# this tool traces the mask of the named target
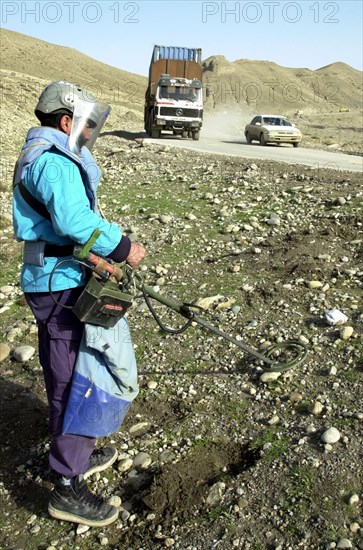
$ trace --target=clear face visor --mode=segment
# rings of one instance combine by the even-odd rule
[[[112,108],[107,104],[94,101],[78,100],[75,104],[73,115],[71,132],[69,138],[69,148],[74,153],[80,153],[82,147],[85,146],[90,150],[91,150]]]

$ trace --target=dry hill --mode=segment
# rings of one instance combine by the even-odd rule
[[[354,152],[362,152],[362,94],[363,86],[362,73],[343,63],[335,63],[314,71],[304,68],[285,68],[269,61],[241,60],[230,62],[223,56],[217,55],[205,60],[203,64],[204,75],[205,109],[206,130],[215,126],[221,135],[224,130],[240,138],[245,123],[256,113],[266,111],[284,114],[290,117],[304,132],[304,146],[328,146]],[[58,46],[8,30],[0,29],[0,44],[2,88],[1,118],[7,121],[7,125],[2,125],[1,135],[9,144],[11,153],[17,151],[26,129],[34,123],[33,109],[37,97],[46,83],[58,79],[73,81],[87,88],[98,97],[111,103],[113,111],[107,126],[108,130],[143,130],[143,115],[144,95],[147,83],[146,77],[123,71],[97,61],[71,48]]]
[[[201,550],[327,550],[332,548],[363,550],[362,389],[363,364],[362,345],[362,190],[360,173],[224,156],[168,147],[169,140],[139,143],[124,139],[124,131],[142,126],[143,89],[137,89],[131,102],[125,93],[114,101],[107,134],[97,141],[94,153],[106,171],[98,196],[106,217],[147,247],[144,280],[167,297],[201,306],[210,324],[278,363],[293,360],[294,368],[286,372],[261,372],[262,363],[218,335],[196,326],[175,336],[159,329],[140,294],[128,312],[137,358],[141,390],[120,430],[98,444],[116,446],[120,458],[106,471],[92,475],[87,482],[91,490],[119,507],[119,520],[103,529],[55,521],[46,513],[54,479],[48,465],[49,439],[45,390],[37,349],[37,328],[18,282],[23,248],[13,235],[11,174],[26,128],[35,122],[33,108],[41,87],[54,78],[67,78],[85,85],[91,74],[95,92],[100,84],[109,91],[121,83],[146,81],[140,77],[102,65],[73,51],[1,30],[2,58],[0,235],[0,550],[146,549]],[[313,75],[305,69],[287,70],[270,63],[242,61],[231,63],[218,56],[205,64],[206,89],[228,82],[262,83],[265,74],[270,81],[301,83]],[[239,112],[257,107],[229,96],[221,103],[216,90],[206,98],[206,120],[230,121]],[[156,313],[164,323],[176,329],[185,325],[185,321],[155,303]],[[335,104],[323,98],[321,102],[335,126],[340,115],[342,127],[354,112],[339,113]],[[349,67],[334,65],[312,73],[330,80],[335,70],[347,80],[353,75]],[[335,308],[348,317],[346,326],[330,326],[325,314]],[[322,124],[322,107],[308,102],[315,124]],[[296,362],[295,345],[309,350],[305,362]],[[283,348],[280,343],[293,339],[295,348]],[[298,125],[310,120],[305,108]],[[214,118],[212,106],[223,111]],[[355,132],[362,125],[352,118]],[[65,53],[71,57],[59,68]],[[291,110],[301,108],[291,101]],[[285,102],[272,107],[286,108]]]
[[[358,109],[362,107],[362,93],[363,87],[362,72],[358,71],[343,63],[336,63],[316,70],[287,68],[268,61],[240,60],[231,63],[222,56],[213,56],[204,61],[204,80],[207,99],[206,104],[212,104],[214,108],[231,102],[242,107],[247,106],[256,111],[280,112],[281,110],[291,112],[303,109],[308,112],[325,112],[336,111],[342,108]]]
[[[140,110],[145,92],[146,78],[135,74],[120,70],[95,60],[71,48],[54,45],[13,31],[0,29],[1,57],[1,69],[15,72],[34,77],[45,81],[58,80],[65,80],[77,83],[81,86],[91,89],[97,96],[132,109]]]
[[[212,110],[223,111],[229,124],[233,125],[234,118],[243,127],[255,114],[263,112],[282,114],[291,118],[304,133],[304,145],[310,147],[332,147],[357,153],[362,152],[363,105],[362,100],[363,83],[362,72],[340,62],[332,64],[314,71],[304,68],[286,68],[269,61],[241,60],[230,62],[223,56],[212,56],[203,62],[206,113]],[[233,118],[226,115],[233,112]]]
[[[37,123],[34,114],[36,100],[44,86],[51,81],[62,79],[76,83],[86,88],[96,96],[112,105],[112,115],[106,125],[106,130],[110,131],[114,129],[125,130],[136,127],[142,128],[144,95],[147,81],[145,77],[117,69],[97,61],[70,48],[55,45],[12,31],[0,29],[1,91],[2,99],[0,108],[1,120],[7,123],[0,126],[0,137],[2,150],[6,153],[1,160],[2,164],[13,166],[27,129]],[[12,172],[5,167],[3,173],[7,174]]]

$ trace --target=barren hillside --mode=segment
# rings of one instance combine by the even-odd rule
[[[110,550],[323,550],[342,549],[363,550],[363,493],[362,448],[363,432],[362,189],[360,173],[241,158],[172,148],[166,140],[134,140],[142,126],[143,95],[146,79],[93,61],[77,52],[1,30],[2,94],[1,108],[0,261],[0,550],[95,550],[101,547]],[[120,456],[108,470],[89,476],[89,487],[119,508],[119,520],[104,529],[55,521],[46,513],[54,479],[48,465],[49,437],[47,425],[46,395],[37,348],[37,328],[19,284],[23,245],[13,238],[11,173],[26,130],[36,122],[33,112],[37,97],[45,83],[57,78],[75,80],[95,93],[102,90],[114,108],[93,152],[104,169],[98,196],[104,214],[149,251],[139,275],[163,295],[191,305],[217,329],[231,335],[238,345],[194,323],[182,333],[185,320],[152,300],[162,323],[179,330],[178,336],[160,330],[139,292],[128,314],[138,363],[140,392],[121,428],[98,445],[114,445]],[[231,63],[218,56],[205,61],[206,116],[203,131],[209,136],[210,121],[231,133],[248,110],[264,108],[303,111],[295,121],[311,131],[303,146],[315,142],[321,148],[330,131],[334,139],[344,138],[352,150],[357,146],[361,123],[359,74],[339,63],[313,72],[306,69],[286,69],[270,63],[244,60]],[[239,101],[228,93],[225,101],[210,87],[251,83],[256,91],[272,81],[304,89],[306,108],[293,101],[273,104]],[[339,113],[339,103],[308,95],[309,82],[340,82],[350,111]],[[271,361],[283,368],[278,373],[267,367]],[[133,83],[137,84],[132,97],[124,91]],[[329,323],[337,309],[340,317],[338,324]],[[120,95],[111,96],[120,85]],[[290,339],[295,345],[281,346]]]
[[[280,113],[292,118],[304,133],[304,145],[310,147],[332,147],[356,153],[362,152],[362,137],[363,115],[362,94],[363,86],[362,73],[340,62],[312,71],[305,68],[285,68],[269,61],[241,60],[230,62],[220,55],[207,58],[203,63],[204,75],[205,117],[206,129],[217,125],[219,134],[223,131],[221,116],[228,131],[240,130],[249,119],[258,112],[266,111]],[[97,61],[71,48],[58,46],[8,30],[0,29],[0,44],[2,88],[1,118],[9,123],[2,127],[3,144],[9,143],[10,150],[18,150],[24,131],[34,123],[33,111],[36,98],[46,83],[58,79],[73,81],[87,88],[98,97],[111,103],[113,110],[106,129],[117,131],[143,130],[143,115],[144,95],[147,84],[145,77],[117,69]]]
[[[327,112],[336,111],[342,108],[358,109],[362,107],[362,95],[363,86],[362,73],[343,63],[338,62],[314,71],[308,69],[286,68],[269,61],[241,60],[229,62],[222,56],[213,56],[204,61],[204,80],[206,92],[206,104],[217,108],[222,104],[235,103],[241,106],[246,105],[254,110],[283,111],[292,112],[302,109],[307,112]]]
[[[304,68],[286,68],[269,61],[241,60],[230,62],[222,56],[213,56],[203,62],[204,71],[205,106],[207,114],[216,111],[222,111],[224,115],[233,113],[234,119],[238,120],[240,126],[244,126],[255,114],[265,112],[283,114],[291,118],[304,134],[304,145],[308,147],[332,147],[356,153],[362,152],[363,105],[362,100],[363,81],[361,72],[343,63],[338,62],[314,71]]]
[[[0,33],[1,55],[1,69],[23,74],[47,81],[64,79],[90,89],[99,97],[110,100],[114,103],[121,104],[125,107],[139,110],[143,103],[143,99],[146,83],[146,78],[135,74],[120,70],[97,61],[71,48],[54,45],[22,34],[7,30],[1,28]]]

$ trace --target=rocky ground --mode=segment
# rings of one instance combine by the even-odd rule
[[[362,137],[363,130],[361,126],[357,125],[357,121],[362,119],[362,112],[358,110],[347,112],[332,111],[326,112],[319,115],[315,113],[304,113],[295,117],[292,113],[291,118],[303,133],[303,141],[302,146],[310,148],[329,149],[362,156],[363,152]]]
[[[236,339],[263,353],[270,346],[292,338],[309,349],[305,362],[284,373],[263,372],[261,362],[201,326],[193,326],[177,337],[160,331],[139,294],[129,316],[140,372],[140,393],[119,432],[99,444],[111,443],[119,450],[119,459],[112,468],[89,479],[92,489],[111,498],[120,509],[119,520],[104,530],[53,521],[46,512],[52,480],[47,464],[48,441],[45,396],[37,352],[35,326],[18,285],[22,247],[13,240],[11,224],[11,196],[9,171],[5,171],[1,192],[0,354],[1,416],[0,548],[5,550],[36,549],[60,550],[105,548],[115,550],[160,550],[167,547],[182,550],[326,550],[336,548],[363,549],[362,396],[363,353],[362,346],[362,199],[361,174],[312,169],[261,161],[253,163],[234,158],[216,157],[171,149],[166,145],[124,139],[116,134],[100,138],[96,153],[106,173],[98,195],[106,217],[120,224],[149,250],[142,276],[163,295],[205,306],[204,318]],[[166,323],[179,328],[185,321],[157,305],[157,312]],[[329,325],[326,312],[335,308],[347,317],[343,325]]]

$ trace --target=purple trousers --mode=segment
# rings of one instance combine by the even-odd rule
[[[26,300],[36,319],[38,328],[39,359],[43,370],[49,409],[49,427],[52,439],[49,457],[50,467],[57,473],[67,477],[73,477],[83,473],[87,470],[90,456],[95,446],[95,439],[87,437],[68,434],[62,435],[62,427],[64,414],[70,390],[72,376],[83,331],[83,324],[74,314],[71,308],[66,308],[56,304],[49,293],[25,293]],[[53,292],[53,296],[59,304],[73,306],[84,287],[79,287],[58,292]]]

